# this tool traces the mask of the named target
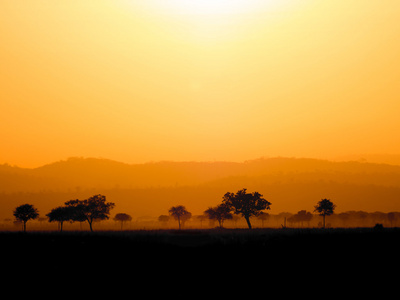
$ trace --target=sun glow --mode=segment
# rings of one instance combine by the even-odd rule
[[[178,13],[182,14],[199,15],[210,15],[231,14],[235,14],[242,13],[255,8],[256,4],[259,4],[260,1],[242,0],[168,0],[170,1],[165,1],[172,11],[173,10]]]
[[[273,10],[287,4],[289,2],[294,1],[282,0],[210,0],[154,0],[150,2],[154,8],[163,10],[163,11],[168,13],[193,16],[196,15],[208,16],[219,15],[234,15],[258,12],[261,10]]]
[[[144,13],[156,18],[154,22],[162,22],[165,29],[173,27],[172,32],[169,36],[184,36],[184,40],[195,40],[203,42],[210,41],[217,41],[222,42],[235,36],[237,37],[242,32],[246,31],[247,28],[251,28],[253,24],[261,21],[264,22],[276,20],[288,9],[293,7],[300,0],[148,0],[145,2],[138,2],[130,0],[126,2],[136,11],[143,11]]]

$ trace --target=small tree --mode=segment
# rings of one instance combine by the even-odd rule
[[[106,197],[103,195],[96,195],[84,200],[72,200],[65,203],[65,205],[72,208],[72,221],[88,221],[90,229],[93,232],[92,224],[94,220],[102,220],[109,219],[110,209],[114,208],[115,204],[110,202],[106,204]]]
[[[250,217],[254,216],[258,216],[262,211],[266,209],[270,209],[271,203],[264,199],[260,193],[256,192],[250,193],[246,193],[246,189],[241,189],[236,194],[232,193],[226,193],[223,198],[223,204],[226,204],[236,214],[242,215],[245,219],[248,225],[249,229],[252,229],[250,221]]]
[[[268,213],[262,212],[258,215],[257,219],[258,217],[259,221],[260,219],[262,223],[262,227],[264,228],[264,222],[268,220],[269,220],[270,216]]]
[[[38,210],[32,205],[30,204],[24,204],[19,206],[14,210],[13,214],[15,217],[17,221],[23,222],[23,227],[25,233],[26,231],[26,224],[28,220],[34,219],[38,218],[39,214]]]
[[[113,220],[116,221],[120,221],[121,223],[121,231],[123,228],[123,222],[130,221],[132,221],[132,217],[128,214],[123,213],[120,213],[116,214]]]
[[[330,199],[321,199],[323,200],[319,201],[315,207],[315,208],[314,212],[318,212],[319,214],[319,215],[323,216],[323,228],[325,228],[325,217],[328,216],[332,215],[336,206],[336,205],[331,202]]]
[[[223,224],[224,220],[231,219],[232,219],[232,217],[231,210],[229,206],[225,204],[221,204],[216,207],[211,207],[205,211],[204,212],[205,215],[211,220],[217,220],[220,228],[223,228]]]
[[[53,222],[54,221],[59,222],[60,233],[63,229],[63,223],[64,221],[68,221],[72,219],[73,214],[71,207],[63,206],[65,207],[58,207],[51,210],[46,216],[49,218],[49,222]]]
[[[171,207],[169,211],[169,214],[174,217],[174,219],[178,221],[179,229],[181,229],[181,221],[183,223],[189,219],[190,219],[192,215],[191,213],[187,211],[185,207],[181,205],[173,207]]]

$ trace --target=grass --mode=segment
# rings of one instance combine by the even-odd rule
[[[400,240],[400,229],[395,228],[391,229],[356,228],[346,229],[336,228],[334,229],[232,229],[176,230],[148,230],[126,231],[99,231],[91,233],[86,231],[43,232],[0,232],[0,240],[11,248],[33,247],[44,250],[54,248],[63,249],[104,247],[146,249],[158,248],[171,249],[183,248],[202,249],[223,249],[227,250],[242,249],[266,250],[271,249],[292,250],[311,249],[323,249],[328,247],[338,249],[368,248],[379,245],[388,249]]]

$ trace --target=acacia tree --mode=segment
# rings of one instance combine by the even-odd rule
[[[109,219],[110,209],[114,208],[115,204],[111,202],[106,203],[106,196],[98,194],[100,195],[95,195],[85,200],[71,200],[65,203],[65,205],[72,208],[72,221],[88,221],[90,229],[93,232],[92,224],[94,220],[102,220]]]
[[[269,210],[271,203],[262,197],[264,196],[257,192],[250,193],[246,193],[247,189],[243,189],[238,191],[236,194],[228,192],[223,197],[223,204],[227,205],[232,211],[233,209],[234,214],[238,214],[242,215],[245,219],[248,225],[249,229],[253,229],[250,222],[250,217],[257,216],[265,209]]]
[[[23,222],[24,233],[25,231],[26,233],[26,224],[28,220],[34,219],[38,218],[39,214],[38,210],[32,205],[30,204],[24,204],[19,206],[14,210],[13,214],[17,220]]]
[[[336,205],[331,202],[330,199],[321,199],[323,200],[319,201],[315,207],[315,208],[314,212],[318,212],[319,214],[319,215],[323,216],[323,228],[325,228],[325,217],[328,216],[332,215],[336,206]]]
[[[53,209],[46,215],[49,219],[49,222],[53,222],[54,221],[59,222],[60,233],[63,229],[63,222],[71,220],[73,216],[73,212],[71,208],[71,207],[64,206],[62,207],[58,207]]]
[[[232,217],[231,210],[229,206],[225,204],[220,204],[219,206],[213,207],[208,208],[204,213],[210,220],[217,220],[220,228],[223,228],[223,224],[224,220],[231,219],[232,219]]]
[[[190,219],[192,215],[191,213],[187,211],[185,207],[181,205],[173,207],[171,207],[169,211],[169,214],[174,217],[174,219],[178,221],[179,229],[181,229],[181,221],[183,223],[189,219]]]
[[[117,213],[113,219],[115,221],[120,221],[121,223],[121,231],[123,227],[123,222],[130,221],[132,221],[132,217],[128,214],[122,213],[118,213],[118,215]]]

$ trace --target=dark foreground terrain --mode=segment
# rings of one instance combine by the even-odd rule
[[[247,295],[250,291],[257,292],[257,287],[274,289],[282,286],[282,282],[291,282],[296,285],[287,285],[288,290],[327,284],[335,288],[340,286],[348,289],[360,276],[372,282],[386,278],[398,273],[400,257],[400,228],[389,229],[355,228],[351,229],[270,229],[184,230],[122,231],[87,232],[83,231],[65,232],[0,232],[0,247],[3,264],[2,273],[8,274],[7,278],[23,280],[45,288],[49,285],[61,285],[63,293],[83,286],[90,291],[94,288],[100,294],[110,289],[110,285],[123,285],[122,291],[144,289],[148,294],[157,293],[162,285],[164,290],[173,285],[191,286],[191,290],[205,289],[204,294],[218,287],[223,294],[227,292],[234,296],[239,291]]]
[[[15,293],[23,291],[45,295],[51,290],[57,290],[58,295],[70,294],[72,298],[83,293],[99,296],[116,292],[124,295],[128,292],[139,296],[143,290],[149,298],[164,293],[185,294],[187,289],[192,293],[201,291],[205,295],[219,291],[220,295],[258,297],[259,291],[276,290],[285,295],[289,293],[299,293],[306,289],[313,290],[321,287],[347,294],[349,289],[357,294],[359,289],[366,290],[373,287],[381,289],[382,283],[395,279],[399,271],[400,251],[400,228],[355,228],[351,229],[259,229],[194,230],[108,231],[90,233],[85,231],[47,232],[0,232],[0,246],[3,272],[10,283],[3,286],[12,288]],[[21,290],[15,290],[15,281],[21,284]],[[360,287],[354,284],[361,281],[364,286]]]
[[[349,289],[358,294],[359,287],[353,285],[362,278],[363,289],[376,286],[380,289],[380,283],[395,277],[399,271],[400,251],[400,228],[389,229],[356,228],[352,229],[282,229],[172,230],[137,231],[71,232],[0,232],[0,244],[3,272],[11,282],[24,282],[24,290],[31,291],[25,285],[30,283],[32,290],[47,290],[58,286],[58,293],[78,295],[83,289],[90,294],[100,295],[116,291],[140,294],[141,289],[149,296],[167,292],[173,288],[190,287],[190,291],[201,291],[205,294],[215,293],[216,288],[222,295],[227,293],[232,296],[239,294],[255,298],[261,289],[279,290],[283,293],[297,293],[306,288],[311,290],[322,286],[331,290],[343,289],[343,293],[348,293]]]
[[[190,260],[206,258],[229,257],[234,259],[245,255],[249,255],[261,261],[266,260],[275,261],[279,259],[291,260],[300,259],[326,260],[331,261],[338,257],[359,259],[364,256],[369,262],[381,260],[397,260],[400,255],[399,247],[400,237],[400,229],[394,228],[375,229],[371,228],[356,228],[350,229],[268,229],[186,230],[122,231],[86,232],[79,231],[69,232],[0,232],[0,243],[3,253],[11,258],[18,254],[41,257],[45,259],[52,255],[67,258],[89,258],[98,255],[107,255],[110,260],[138,259],[142,260],[159,261],[167,260],[176,257],[185,257]]]

